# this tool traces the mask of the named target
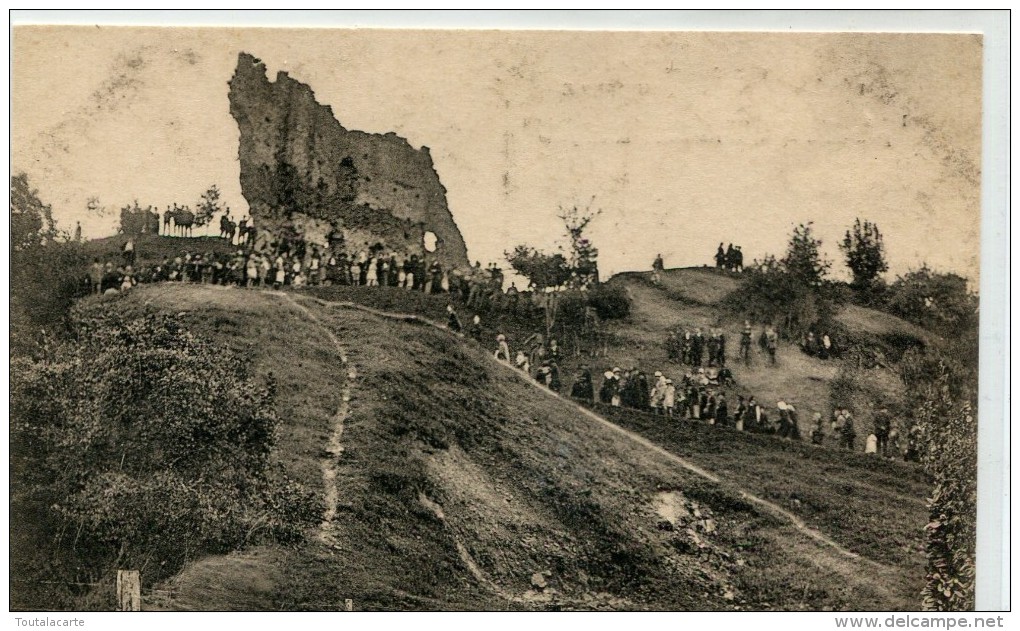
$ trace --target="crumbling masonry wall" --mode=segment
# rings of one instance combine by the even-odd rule
[[[239,151],[241,188],[260,233],[278,236],[292,230],[311,242],[325,242],[329,233],[342,234],[346,250],[352,254],[380,243],[389,252],[424,255],[423,235],[429,230],[437,236],[437,251],[429,256],[449,267],[468,265],[465,242],[447,206],[446,192],[435,170],[428,148],[415,149],[404,139],[393,133],[380,135],[345,129],[327,105],[318,104],[311,88],[281,71],[273,82],[267,78],[265,64],[248,53],[241,53],[229,89],[230,110],[240,129]]]

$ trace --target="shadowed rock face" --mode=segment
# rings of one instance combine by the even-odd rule
[[[436,250],[428,258],[437,258],[447,266],[468,265],[465,243],[447,207],[445,190],[436,173],[427,146],[417,150],[395,133],[380,135],[345,129],[335,118],[330,106],[318,104],[310,87],[291,78],[286,72],[280,72],[273,83],[266,78],[266,66],[253,56],[242,52],[229,89],[230,110],[240,129],[239,157],[241,170],[240,183],[256,227],[277,236],[292,229],[311,242],[325,242],[330,232],[343,235],[344,249],[353,254],[381,242],[386,251],[405,255],[425,253],[424,238],[429,231],[435,235]]]

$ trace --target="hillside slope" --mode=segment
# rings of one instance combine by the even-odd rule
[[[831,532],[857,527],[852,522],[832,524],[829,534],[812,524],[804,525],[774,504],[760,502],[729,471],[703,472],[658,446],[603,422],[492,360],[489,353],[438,329],[405,319],[388,318],[294,294],[166,284],[142,288],[114,301],[117,309],[182,311],[196,331],[247,352],[258,369],[273,372],[279,383],[279,406],[284,423],[276,456],[280,464],[307,484],[322,489],[324,521],[298,548],[267,547],[196,561],[146,602],[149,607],[181,609],[343,609],[348,598],[355,609],[768,609],[915,609],[921,577],[916,563],[893,556],[875,560],[850,554]],[[816,490],[822,495],[860,473],[865,461],[835,460]],[[748,463],[801,459],[803,455],[747,448]],[[896,524],[913,523],[914,510],[889,515]],[[900,492],[917,496],[923,486],[906,479]]]

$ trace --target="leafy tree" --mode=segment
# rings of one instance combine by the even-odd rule
[[[157,234],[159,229],[159,218],[158,209],[152,206],[142,208],[136,198],[132,204],[122,207],[120,211],[120,221],[119,232],[126,235]]]
[[[52,207],[40,200],[37,190],[31,188],[25,172],[11,176],[10,206],[11,218],[11,248],[16,252],[31,250],[55,241],[58,235],[52,215]]]
[[[967,279],[952,273],[939,273],[924,265],[920,269],[911,271],[900,277],[890,286],[888,293],[888,309],[894,314],[946,337],[953,337],[970,330],[976,330],[978,322],[978,297],[967,289]]]
[[[85,266],[81,245],[70,241],[56,229],[50,205],[41,200],[37,191],[31,188],[27,176],[23,173],[12,176],[10,201],[11,217],[10,295],[11,301],[11,348],[14,353],[34,352],[42,329],[51,330],[63,326],[66,317],[74,298],[86,291],[83,274]]]
[[[558,312],[559,302],[558,291],[548,291],[562,289],[571,279],[572,271],[568,262],[562,253],[548,254],[525,245],[519,245],[511,252],[506,252],[505,257],[516,272],[529,280],[530,286],[542,292],[544,315],[547,335],[551,334],[552,329],[555,325]]]
[[[922,593],[924,609],[941,611],[962,611],[974,609],[974,595],[977,493],[977,432],[976,409],[977,367],[936,352],[915,352],[904,364],[903,378],[913,395],[917,437],[920,443],[923,466],[933,482],[933,492],[928,501],[929,521],[925,529],[927,565],[926,584]]]
[[[532,287],[542,290],[564,287],[571,278],[572,270],[566,258],[560,253],[548,254],[525,245],[518,245],[513,251],[505,253],[506,259],[517,273],[528,279]]]
[[[566,319],[584,329],[594,328],[584,324],[591,321],[587,314],[591,311],[591,317],[612,318],[626,317],[630,309],[630,300],[626,293],[614,290],[599,292],[598,250],[583,233],[592,220],[600,214],[600,210],[592,211],[590,203],[586,208],[560,206],[558,216],[564,223],[567,247],[560,246],[559,252],[548,254],[526,245],[519,245],[511,252],[505,252],[506,258],[516,272],[529,280],[530,286],[543,291],[543,309],[545,317],[546,333],[550,334],[557,320],[561,302],[567,307]],[[582,296],[568,296],[561,300],[561,293],[565,290],[577,290]]]
[[[559,218],[564,222],[570,250],[569,264],[572,274],[570,284],[576,288],[597,286],[599,282],[598,267],[597,263],[598,251],[589,239],[584,236],[584,231],[594,218],[600,214],[602,210],[591,211],[590,205],[582,210],[576,205],[569,209],[560,208]]]
[[[224,210],[220,203],[220,192],[217,186],[214,184],[202,195],[196,209],[194,221],[196,226],[200,227],[211,223],[213,217]]]
[[[874,286],[879,280],[879,275],[887,271],[888,267],[885,257],[884,242],[877,225],[867,220],[863,222],[857,218],[852,229],[847,231],[839,247],[846,259],[846,263],[853,275],[852,288],[859,290],[865,290]]]
[[[599,285],[587,294],[589,303],[595,310],[598,317],[603,320],[618,319],[626,318],[630,313],[632,301],[624,286],[612,283],[607,283]]]
[[[813,222],[805,224],[799,224],[794,230],[789,241],[786,254],[782,262],[784,269],[798,281],[808,286],[817,287],[821,285],[831,266],[831,262],[825,259],[820,252],[822,241],[814,236],[812,228]]]
[[[812,223],[798,225],[791,235],[785,256],[779,260],[773,255],[766,255],[763,260],[755,262],[745,270],[744,279],[739,288],[726,297],[725,303],[740,317],[777,325],[780,335],[787,339],[797,339],[818,323],[827,324],[834,314],[835,307],[842,299],[825,277],[831,265],[820,253],[822,242],[813,236]]]

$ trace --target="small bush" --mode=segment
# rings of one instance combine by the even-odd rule
[[[632,306],[632,301],[624,286],[617,284],[601,284],[589,292],[589,302],[601,320],[622,319],[628,317]]]

